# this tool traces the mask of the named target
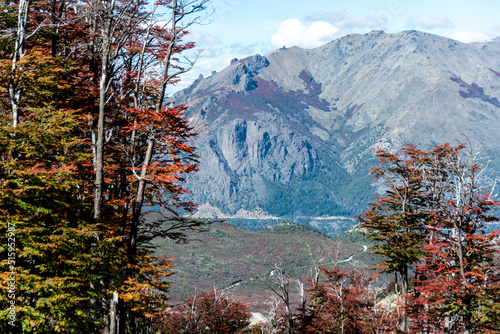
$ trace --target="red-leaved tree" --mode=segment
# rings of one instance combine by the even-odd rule
[[[387,258],[380,267],[384,271],[397,273],[401,279],[402,305],[399,327],[402,332],[431,332],[438,331],[471,333],[494,329],[499,327],[498,296],[500,289],[497,265],[494,260],[494,255],[498,250],[498,235],[494,232],[486,235],[485,230],[487,223],[499,220],[494,214],[500,204],[489,190],[488,179],[481,176],[482,171],[471,151],[465,152],[465,144],[455,147],[445,144],[428,151],[419,150],[414,146],[408,145],[399,152],[391,153],[381,150],[376,153],[382,166],[374,168],[372,172],[385,188],[385,197],[380,197],[360,219],[367,235],[378,243],[374,246],[377,253]],[[413,291],[409,289],[409,275],[411,269],[415,275]]]
[[[378,291],[372,285],[375,276],[367,275],[364,271],[352,268],[341,270],[337,267],[330,270],[323,268],[324,280],[314,286],[311,292],[311,301],[306,312],[307,316],[302,318],[303,323],[297,325],[306,333],[371,333],[382,332],[386,328],[393,326],[391,313],[382,306],[377,305]]]
[[[187,298],[183,304],[170,310],[169,314],[164,317],[159,327],[162,333],[181,334],[203,333],[218,334],[232,334],[243,333],[243,331],[249,324],[250,314],[242,303],[233,300],[221,290],[214,288],[214,290],[209,292],[204,292]]]

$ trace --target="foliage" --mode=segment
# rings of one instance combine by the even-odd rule
[[[184,41],[188,27],[199,18],[189,16],[203,11],[206,1],[170,1],[150,3],[124,0],[103,2],[89,0],[81,2],[42,0],[38,1],[2,2],[0,67],[1,161],[0,213],[2,238],[9,235],[9,226],[16,225],[16,274],[16,309],[18,323],[23,332],[118,332],[147,332],[151,319],[165,313],[171,261],[163,256],[155,258],[148,247],[151,239],[157,236],[183,239],[185,230],[199,226],[201,222],[181,217],[176,210],[192,210],[194,204],[182,200],[184,175],[197,170],[197,157],[188,142],[193,135],[184,116],[185,108],[165,98],[166,85],[176,83],[180,74],[190,69],[192,62],[181,62],[181,53],[194,47],[193,43]],[[175,223],[166,229],[158,222],[144,223],[142,210],[145,205],[159,205]],[[7,289],[2,289],[2,306],[8,305]],[[160,12],[170,17],[162,23]],[[25,4],[27,14],[18,13]],[[2,273],[2,282],[11,276]],[[118,293],[118,303],[113,299]]]
[[[423,194],[421,185],[422,179],[419,171],[419,153],[414,147],[409,145],[399,152],[392,154],[381,150],[377,152],[381,166],[373,168],[371,172],[375,179],[381,179],[386,188],[385,197],[376,197],[376,202],[370,204],[370,209],[359,219],[361,223],[360,227],[365,229],[367,237],[378,242],[374,246],[376,253],[382,255],[388,259],[381,264],[382,271],[398,273],[403,284],[408,285],[408,267],[417,261],[422,255],[422,246],[425,241],[425,221],[427,217],[421,208]]]
[[[1,252],[7,254],[7,232],[12,230],[15,241],[15,265],[11,267],[5,257],[2,262],[1,325],[4,333],[11,329],[6,312],[10,301],[15,300],[17,311],[16,328],[20,333],[47,332],[53,330],[76,332],[82,327],[92,331],[97,328],[100,320],[93,318],[91,303],[93,292],[90,288],[103,274],[97,270],[90,270],[102,258],[92,246],[97,227],[89,220],[90,208],[83,198],[88,197],[88,184],[82,176],[90,157],[80,149],[84,142],[76,136],[78,123],[75,113],[63,112],[48,108],[35,110],[23,120],[17,128],[12,128],[8,119],[3,118],[0,129],[1,135],[0,152],[1,156],[0,169],[2,180],[0,190]],[[7,298],[7,281],[13,274],[15,278],[15,299]]]
[[[301,216],[319,216],[326,215],[347,216],[360,213],[366,209],[365,203],[372,195],[372,189],[368,188],[366,184],[367,178],[365,175],[357,177],[354,181],[348,183],[349,178],[343,173],[347,173],[341,169],[333,171],[326,171],[319,168],[303,175],[293,175],[287,184],[275,184],[270,182],[266,182],[266,187],[270,190],[266,201],[259,205],[268,213],[289,219],[295,219]],[[346,197],[340,198],[335,189],[342,189]],[[354,203],[351,207],[346,207],[345,203]],[[301,188],[301,192],[296,190]],[[322,201],[317,201],[319,197]]]
[[[449,244],[445,241],[439,242],[433,241],[428,245],[426,245],[427,255],[417,267],[420,277],[415,280],[415,288],[416,294],[409,297],[409,304],[408,308],[411,321],[411,331],[417,333],[424,330],[435,332],[444,329],[449,332],[469,332],[488,333],[499,329],[499,282],[498,265],[493,262],[491,256],[485,254],[479,255],[478,261],[468,261],[469,265],[464,280],[460,273],[456,256],[449,250]],[[491,249],[488,245],[479,243],[491,243],[493,238],[497,238],[496,234],[488,236],[477,235],[474,242],[478,248]]]
[[[484,229],[486,223],[499,220],[493,214],[500,204],[492,198],[491,193],[485,193],[486,182],[480,179],[481,168],[475,162],[471,151],[467,156],[463,152],[465,145],[455,147],[446,144],[425,152],[409,144],[399,152],[392,154],[382,150],[376,153],[382,166],[372,169],[375,178],[381,178],[386,189],[384,197],[378,197],[376,203],[370,204],[371,208],[360,219],[368,237],[378,242],[374,247],[378,253],[388,258],[380,267],[383,271],[399,273],[404,315],[400,318],[400,327],[404,332],[408,329],[416,331],[445,327],[448,332],[462,329],[466,333],[498,327],[498,313],[497,298],[500,287],[497,268],[492,255],[499,250],[496,231],[485,236]],[[414,295],[408,295],[408,269],[415,264]],[[410,317],[408,324],[406,311]]]
[[[234,301],[221,290],[214,288],[214,290],[209,292],[205,292],[189,297],[184,304],[170,310],[169,314],[163,318],[159,328],[162,333],[183,334],[199,333],[222,334],[233,334],[242,333],[245,328],[249,325],[250,314],[242,303]]]
[[[390,313],[376,305],[378,294],[377,289],[371,287],[374,276],[368,276],[361,271],[351,267],[341,271],[338,267],[328,270],[323,267],[324,281],[311,287],[311,301],[308,307],[299,317],[301,327],[304,333],[372,333],[391,327],[392,318]]]

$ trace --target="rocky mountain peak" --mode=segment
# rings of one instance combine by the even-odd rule
[[[409,142],[426,147],[447,142],[456,143],[464,140],[463,134],[489,152],[498,152],[500,148],[497,132],[500,121],[500,44],[495,42],[466,44],[437,35],[412,30],[394,34],[375,31],[362,35],[349,35],[311,50],[296,47],[276,50],[264,56],[258,55],[234,61],[227,68],[207,78],[201,78],[175,98],[189,106],[188,117],[200,133],[195,144],[202,158],[201,171],[188,180],[193,187],[193,201],[207,203],[229,214],[241,209],[250,210],[257,206],[275,215],[304,213],[322,215],[354,212],[372,196],[372,190],[366,183],[369,167],[374,163],[373,154],[378,148],[398,148]]]

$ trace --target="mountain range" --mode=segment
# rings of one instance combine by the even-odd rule
[[[227,68],[206,78],[201,76],[190,86],[174,96],[175,101],[188,105],[187,117],[198,135],[193,142],[201,159],[200,170],[187,178],[187,189],[191,191],[190,199],[200,204],[197,216],[234,216],[243,212],[250,216],[296,218],[351,215],[363,212],[378,189],[370,183],[369,169],[377,163],[374,154],[378,149],[397,150],[407,143],[415,144],[424,150],[448,142],[453,145],[466,142],[491,161],[488,167],[492,170],[500,166],[500,101],[500,44],[496,39],[490,42],[465,44],[449,38],[412,30],[391,34],[379,31],[346,36],[314,49],[282,48],[263,56],[256,55],[243,59],[233,59]]]

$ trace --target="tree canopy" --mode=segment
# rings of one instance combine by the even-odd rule
[[[372,170],[375,179],[381,181],[385,195],[376,198],[376,202],[370,204],[370,209],[359,219],[366,235],[377,242],[374,248],[378,254],[383,255],[386,259],[380,266],[381,271],[397,273],[399,278],[400,292],[403,299],[403,314],[400,320],[401,331],[434,328],[445,328],[449,331],[460,329],[466,334],[499,326],[498,318],[499,268],[494,256],[499,247],[497,230],[486,236],[484,229],[489,222],[498,221],[495,212],[500,205],[488,187],[492,186],[481,175],[481,170],[471,150],[467,151],[465,144],[455,147],[445,144],[424,152],[411,144],[396,153],[391,153],[381,150],[377,152],[380,165]],[[409,294],[410,268],[415,274],[413,294]],[[409,321],[406,313],[409,309],[411,317]]]
[[[1,1],[0,72],[0,157],[0,189],[1,251],[13,257],[2,259],[0,328],[2,332],[42,333],[61,332],[150,333],[154,319],[166,312],[168,283],[171,265],[170,258],[152,258],[148,242],[156,236],[180,238],[183,230],[199,226],[202,222],[183,218],[180,213],[194,209],[194,204],[182,200],[184,176],[197,170],[198,158],[189,141],[195,135],[184,116],[185,107],[169,99],[167,88],[179,81],[179,75],[189,70],[195,61],[183,55],[195,46],[188,40],[188,28],[202,18],[208,0],[147,2],[132,0],[95,1],[49,0],[34,1],[22,0],[18,2]],[[145,224],[143,218],[146,205],[162,208],[170,223]],[[11,313],[15,315],[15,322],[9,325]],[[8,311],[13,304],[15,312]]]

